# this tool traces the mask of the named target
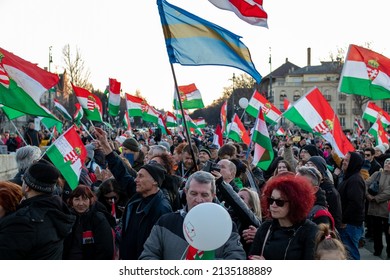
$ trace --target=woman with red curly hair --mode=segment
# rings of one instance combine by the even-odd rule
[[[268,181],[265,187],[261,201],[261,205],[264,206],[264,212],[268,219],[258,229],[248,258],[257,260],[261,259],[274,260],[314,260],[315,237],[318,230],[317,225],[306,218],[308,214],[313,206],[315,199],[315,195],[312,187],[307,179],[300,177],[295,177],[294,173],[287,174],[285,173],[281,176],[276,176]]]

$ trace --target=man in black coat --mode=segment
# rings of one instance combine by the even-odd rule
[[[143,246],[157,220],[164,214],[172,212],[172,208],[168,199],[160,188],[166,176],[166,170],[158,163],[151,163],[141,166],[135,178],[129,173],[123,161],[111,148],[108,142],[107,133],[100,128],[95,127],[95,135],[98,140],[100,146],[106,157],[108,167],[122,189],[126,192],[130,199],[125,208],[122,218],[122,228],[120,245],[119,247],[120,259],[133,260],[137,260],[143,250]]]
[[[63,240],[70,234],[75,218],[59,196],[53,196],[52,194],[57,181],[60,174],[57,168],[47,161],[41,160],[31,165],[26,171],[23,176],[22,192],[25,198],[20,204],[15,212],[6,216],[0,220],[0,259],[13,260],[58,260],[62,259],[63,247]]]

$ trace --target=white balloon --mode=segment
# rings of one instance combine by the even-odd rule
[[[244,109],[246,109],[248,105],[248,99],[244,97],[243,97],[239,99],[239,106]]]
[[[230,216],[226,209],[215,203],[201,203],[190,210],[186,216],[183,223],[183,229],[184,237],[191,246],[199,250],[208,251],[214,250],[222,246],[230,237],[232,230],[232,221]]]

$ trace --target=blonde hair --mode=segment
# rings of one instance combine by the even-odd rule
[[[259,196],[257,192],[245,187],[239,190],[241,191],[238,192],[244,191],[248,193],[249,197],[249,207],[255,215],[257,218],[261,220],[262,218],[261,206]]]
[[[314,258],[317,260],[323,259],[322,257],[324,253],[332,251],[339,252],[339,259],[346,260],[348,255],[345,247],[336,234],[336,233],[331,230],[328,224],[322,223],[318,225],[318,231],[316,237],[315,244],[315,253]]]

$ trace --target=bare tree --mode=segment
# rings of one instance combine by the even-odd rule
[[[68,92],[72,92],[71,88],[71,84],[84,88],[88,90],[92,90],[93,88],[92,84],[89,83],[90,73],[89,69],[86,69],[84,60],[82,58],[80,51],[76,46],[75,54],[72,52],[69,44],[64,46],[62,53],[65,65],[65,69],[68,77],[68,81],[67,86],[69,90]]]

